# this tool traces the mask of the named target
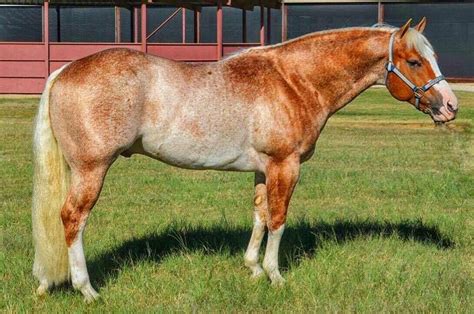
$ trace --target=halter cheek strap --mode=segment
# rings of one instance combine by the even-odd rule
[[[387,71],[385,77],[385,81],[387,81],[388,75],[389,73],[393,73],[396,75],[413,91],[415,99],[415,107],[420,110],[419,106],[420,100],[424,95],[424,93],[436,84],[445,79],[443,75],[438,76],[435,78],[429,81],[423,86],[417,86],[410,80],[397,68],[393,62],[393,50],[394,40],[396,32],[393,32],[390,38],[389,45],[389,59],[386,65],[386,69]]]

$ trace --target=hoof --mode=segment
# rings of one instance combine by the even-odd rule
[[[280,274],[281,273],[277,272],[269,275],[271,282],[272,286],[276,287],[280,287],[284,286],[284,285],[286,281]]]
[[[38,296],[42,296],[46,295],[46,294],[48,290],[48,286],[46,285],[41,284],[36,290],[36,295]]]
[[[87,303],[91,303],[99,299],[100,295],[93,289],[91,285],[87,285],[81,289],[81,292],[84,296],[84,301]]]
[[[283,287],[285,285],[286,281],[284,278],[280,278],[280,279],[273,280],[271,281],[271,285],[275,287]]]
[[[253,268],[252,269],[252,273],[251,278],[254,279],[258,279],[262,277],[264,273],[263,269],[258,265],[257,265]]]
[[[40,284],[39,286],[36,290],[36,295],[38,296],[42,296],[46,295],[49,289],[50,285],[49,285],[47,280],[40,280]]]

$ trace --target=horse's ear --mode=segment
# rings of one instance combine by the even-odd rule
[[[414,27],[418,32],[422,33],[424,30],[426,26],[427,21],[426,17],[423,17],[419,23]]]
[[[398,31],[399,35],[400,33],[400,38],[402,38],[406,33],[410,27],[411,21],[412,23],[412,18],[410,18]]]

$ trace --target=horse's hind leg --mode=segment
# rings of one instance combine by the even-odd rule
[[[105,175],[109,165],[107,164],[85,169],[72,169],[71,186],[64,205],[61,212],[61,217],[63,222],[68,250],[69,261],[72,283],[74,288],[81,291],[84,296],[86,301],[90,302],[98,298],[98,294],[91,286],[87,269],[83,246],[83,233],[89,213],[99,197]]]
[[[254,224],[252,234],[244,258],[246,267],[249,267],[252,272],[252,277],[256,278],[263,274],[262,268],[258,262],[259,255],[259,251],[265,233],[266,223],[266,218],[268,214],[267,197],[267,192],[264,175],[256,172],[255,179],[254,211]]]

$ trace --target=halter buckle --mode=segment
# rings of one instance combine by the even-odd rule
[[[413,90],[415,98],[421,99],[424,95],[424,91],[423,88],[417,87]]]
[[[393,63],[394,62],[389,61],[388,63],[387,61],[386,68],[387,72],[392,72],[394,70],[395,66]]]

